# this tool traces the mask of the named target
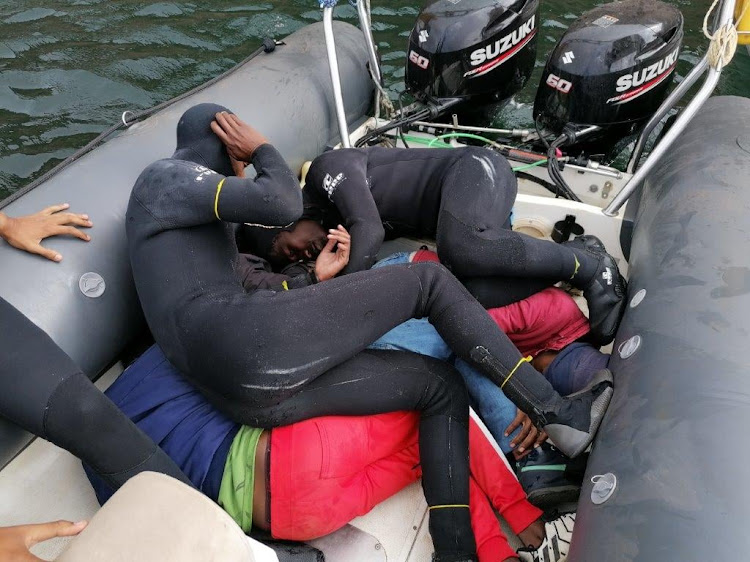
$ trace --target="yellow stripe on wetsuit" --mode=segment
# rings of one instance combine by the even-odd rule
[[[501,390],[505,385],[515,373],[521,365],[525,362],[532,362],[532,356],[527,356],[520,359],[516,365],[510,372],[500,386]]]
[[[215,198],[214,209],[215,215],[218,220],[222,220],[219,215],[218,210],[218,206],[220,193],[223,186],[223,184],[226,178],[222,178],[217,187]]]

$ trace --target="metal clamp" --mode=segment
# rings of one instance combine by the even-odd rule
[[[135,115],[134,111],[127,110],[122,113],[121,117],[121,121],[125,127],[129,127],[134,123],[129,123],[127,122],[127,118],[128,114],[132,116],[136,116]]]

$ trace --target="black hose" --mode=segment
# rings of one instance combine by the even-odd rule
[[[231,74],[263,52],[268,53],[273,52],[278,45],[284,45],[282,41],[277,42],[270,38],[265,38],[261,46],[240,62],[223,73],[204,83],[176,97],[161,103],[153,107],[135,113],[127,123],[120,122],[108,128],[91,141],[61,162],[56,166],[28,185],[15,192],[0,202],[0,210],[22,196],[40,185],[98,146],[114,133],[119,130],[141,121],[159,111],[192,95],[205,89]]]
[[[559,162],[557,158],[557,149],[568,141],[567,135],[561,135],[549,146],[547,167],[551,178],[564,197],[571,200],[580,202],[581,200],[573,191],[562,176]],[[556,197],[560,195],[557,193]]]
[[[402,99],[406,92],[406,90],[403,90],[398,94],[399,112],[402,116],[404,114],[403,103]],[[403,143],[405,148],[410,148],[405,136],[404,131],[404,127],[402,126],[398,128],[398,133]]]
[[[558,187],[554,184],[536,176],[532,174],[525,172],[521,171],[514,174],[518,177],[537,184],[543,187],[549,191],[553,194],[558,195],[559,191]]]
[[[382,126],[371,131],[362,137],[355,143],[355,147],[359,148],[382,136],[384,133],[394,129],[400,128],[415,121],[427,118],[431,115],[432,112],[428,107],[410,115],[393,120]]]

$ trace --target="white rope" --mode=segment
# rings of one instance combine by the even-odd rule
[[[716,69],[720,69],[729,64],[736,52],[738,41],[737,27],[750,6],[750,2],[746,3],[735,24],[726,24],[717,29],[712,35],[708,30],[708,24],[710,16],[718,4],[720,0],[714,0],[704,18],[703,25],[703,32],[706,38],[710,40],[707,56],[710,66]]]

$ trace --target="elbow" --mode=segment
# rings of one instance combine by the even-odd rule
[[[294,190],[284,194],[278,198],[278,212],[280,219],[278,224],[285,225],[295,222],[300,219],[303,209],[302,191],[296,185]]]
[[[377,224],[368,225],[367,230],[366,237],[370,240],[372,240],[373,246],[377,247],[378,251],[385,238],[385,230],[382,224],[378,222]]]

